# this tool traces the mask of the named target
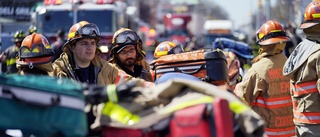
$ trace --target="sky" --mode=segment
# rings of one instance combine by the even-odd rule
[[[227,11],[229,15],[229,17],[234,23],[234,27],[237,28],[242,25],[248,24],[250,22],[251,18],[250,19],[250,14],[256,12],[258,8],[258,0],[212,0],[221,7],[225,9],[226,13]],[[276,0],[270,0],[271,4],[272,5],[275,1]],[[263,1],[265,0],[260,0]]]

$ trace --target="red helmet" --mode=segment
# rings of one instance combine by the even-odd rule
[[[80,21],[80,22],[75,24],[69,29],[68,36],[68,40],[63,46],[63,50],[66,51],[68,46],[76,40],[78,39],[87,38],[93,38],[97,39],[97,44],[100,39],[100,34],[101,36],[99,29],[95,24],[87,22],[88,21]]]
[[[304,29],[312,27],[319,24],[320,22],[320,0],[315,0],[313,1],[306,7],[304,15],[304,21],[300,26],[301,29]]]
[[[169,41],[163,41],[165,42],[161,42],[156,48],[154,52],[154,58],[160,58],[162,56],[170,54],[174,54],[183,52],[183,47],[182,49],[181,45],[178,45],[173,42]]]
[[[290,38],[286,36],[286,34],[283,28],[280,23],[274,20],[270,20],[262,25],[261,27],[257,32],[257,39],[258,39],[257,43],[260,45],[267,45],[280,43],[290,41]]]
[[[32,34],[27,36],[22,42],[21,47],[19,50],[18,57],[16,61],[16,63],[23,66],[24,65],[31,65],[44,64],[49,62],[53,59],[54,51],[52,50],[48,41],[43,35],[35,33]]]

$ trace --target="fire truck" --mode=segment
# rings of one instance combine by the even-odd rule
[[[185,46],[190,42],[192,36],[188,28],[188,25],[192,18],[190,13],[168,13],[163,17],[163,21],[165,29],[165,37],[169,40],[182,45]]]
[[[118,3],[113,0],[67,0],[44,0],[43,5],[38,6],[32,16],[33,20],[33,23],[37,26],[38,32],[44,35],[52,42],[55,38],[56,33],[58,29],[63,29],[67,33],[72,25],[80,21],[87,21],[91,23],[95,23],[99,28],[101,33],[101,37],[100,46],[105,45],[110,45],[113,34],[119,28],[124,26],[124,17],[125,15],[124,10],[124,6]]]
[[[216,38],[220,38],[221,37],[230,39],[234,40],[238,40],[237,39],[233,34],[233,33],[232,29],[233,25],[232,21],[228,20],[207,20],[206,22],[205,20],[204,28],[205,32],[204,36],[205,40],[205,47],[212,47],[212,45]]]

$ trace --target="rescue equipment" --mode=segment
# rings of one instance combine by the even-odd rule
[[[168,55],[161,57],[160,58],[156,60],[156,62],[154,66],[155,74],[155,80],[161,76],[162,75],[169,72],[176,72],[193,75],[194,76],[206,82],[219,81],[223,81],[227,82],[229,81],[228,74],[228,70],[226,58],[224,54],[221,50],[209,49],[201,49],[203,50],[198,50],[194,51]]]

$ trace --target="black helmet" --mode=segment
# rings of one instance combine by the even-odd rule
[[[25,33],[21,30],[19,30],[15,32],[13,41],[16,42],[22,42],[25,37]]]
[[[29,35],[35,32],[37,32],[37,27],[34,25],[30,25],[29,30]]]

